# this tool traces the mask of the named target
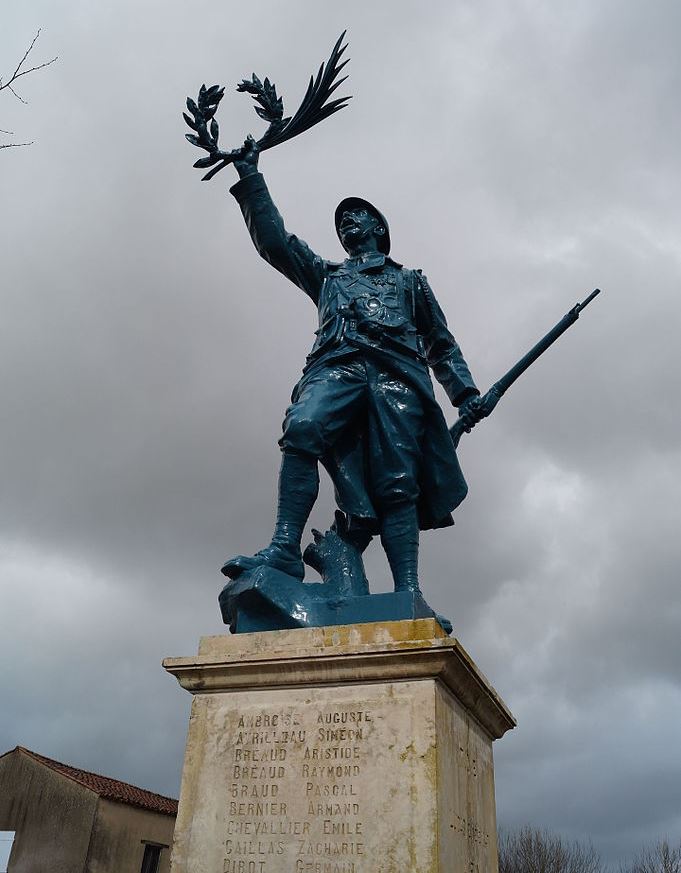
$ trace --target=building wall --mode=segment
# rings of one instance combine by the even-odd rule
[[[94,793],[32,760],[22,753],[16,751],[0,758],[0,830],[15,830],[16,834],[8,869],[9,873],[79,873],[84,870],[92,828],[96,814],[98,798]]]
[[[144,841],[167,846],[161,851],[159,873],[169,873],[170,865],[170,852],[175,822],[175,817],[149,811],[110,801],[100,798],[93,830],[87,865],[85,873],[140,873],[144,851]]]

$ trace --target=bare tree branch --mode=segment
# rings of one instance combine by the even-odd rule
[[[47,61],[29,68],[22,70],[23,66],[41,33],[41,29],[39,28],[30,45],[19,62],[8,81],[3,83],[2,79],[0,79],[0,90],[9,89],[13,95],[23,103],[27,103],[16,91],[12,86],[17,79],[48,66],[55,62],[59,58],[57,56]]]
[[[566,840],[562,836],[525,825],[521,830],[500,833],[499,846],[499,873],[603,873],[604,867],[598,854],[590,844]],[[644,873],[637,870],[626,873]]]
[[[21,97],[15,90],[11,85],[7,84],[7,85],[2,87],[7,87],[12,94],[21,102],[26,105],[28,104],[28,101]]]
[[[645,847],[635,859],[625,864],[620,865],[620,873],[681,873],[681,841],[676,845],[671,845],[666,838],[653,845]]]
[[[18,100],[24,104],[29,103],[17,91],[15,87],[16,82],[20,78],[50,65],[57,60],[57,56],[45,62],[23,69],[24,65],[36,43],[42,30],[39,28],[30,44],[6,83],[0,77],[0,91],[7,89]],[[28,146],[33,142],[23,142],[21,143],[6,143],[0,144],[0,149]],[[13,131],[3,130],[0,129],[0,133],[9,136],[14,136]]]

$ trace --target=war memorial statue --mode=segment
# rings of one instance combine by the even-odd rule
[[[326,261],[286,228],[258,166],[261,151],[289,139],[345,106],[349,98],[328,99],[341,82],[342,35],[326,65],[322,65],[294,118],[283,118],[283,103],[273,84],[254,75],[237,87],[255,97],[257,113],[271,124],[259,143],[250,135],[238,150],[220,152],[215,114],[224,89],[202,87],[197,102],[188,99],[189,141],[210,153],[194,166],[213,167],[206,179],[233,162],[240,179],[230,190],[237,201],[258,254],[305,293],[317,307],[320,326],[283,422],[276,525],[270,543],[253,555],[228,558],[221,570],[230,580],[219,597],[224,620],[235,631],[256,630],[434,616],[421,596],[418,574],[419,531],[452,525],[452,513],[468,492],[456,455],[457,440],[491,412],[507,387],[575,319],[588,300],[574,308],[541,343],[487,393],[482,396],[424,273],[405,267],[392,258],[389,222],[376,206],[358,196],[347,197],[335,207],[335,227],[346,256],[342,261]],[[304,584],[302,534],[318,495],[320,462],[332,478],[338,510],[334,524],[326,536],[315,531],[315,541],[305,552],[305,561],[322,574],[323,584]],[[395,595],[370,595],[361,556],[373,536],[379,536],[392,573]],[[435,398],[429,370],[439,382],[460,416],[451,431]],[[437,617],[448,630],[448,620]]]
[[[215,113],[224,91],[202,86],[197,101],[188,100],[189,141],[209,153],[195,164],[208,170],[206,180],[233,163],[240,179],[231,187],[258,253],[309,297],[319,311],[319,329],[284,419],[276,526],[270,543],[255,554],[228,558],[222,570],[229,580],[218,597],[223,619],[233,633],[201,637],[196,655],[164,659],[164,667],[193,696],[170,873],[426,873],[498,873],[493,744],[517,724],[511,712],[457,638],[450,636],[451,623],[430,608],[420,592],[418,572],[419,530],[448,526],[467,489],[455,454],[460,437],[491,412],[508,388],[576,319],[598,290],[572,309],[490,389],[481,395],[425,275],[392,259],[388,221],[376,206],[355,195],[342,200],[335,210],[335,227],[346,258],[327,262],[287,230],[259,170],[260,153],[304,131],[345,106],[347,98],[329,99],[340,83],[342,36],[327,62],[312,79],[298,111],[288,118],[273,83],[254,76],[237,87],[254,97],[258,114],[270,123],[265,135],[228,152],[220,151]],[[320,463],[332,478],[338,508],[333,525],[303,550],[301,537],[318,494]],[[371,595],[361,557],[372,537],[379,536],[392,572],[394,591]],[[430,370],[460,415],[451,429],[435,399]],[[319,572],[322,582],[304,582],[305,562]]]

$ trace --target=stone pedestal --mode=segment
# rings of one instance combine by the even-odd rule
[[[164,666],[194,697],[190,721],[171,868],[172,873],[497,873],[497,857],[492,742],[515,725],[513,716],[457,641],[447,637],[434,619],[414,620],[202,638],[197,657],[165,659]]]

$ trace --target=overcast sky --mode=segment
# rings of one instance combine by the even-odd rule
[[[233,85],[253,71],[273,78],[290,111],[340,32],[348,28],[351,106],[313,131],[262,156],[261,165],[288,226],[326,258],[342,257],[331,219],[339,198],[355,193],[373,200],[389,217],[395,259],[426,272],[481,388],[489,386],[572,306],[598,285],[604,290],[572,330],[516,384],[489,419],[461,441],[460,458],[471,489],[453,528],[422,536],[422,587],[433,606],[454,620],[456,634],[517,716],[519,727],[495,745],[498,822],[509,827],[529,823],[589,841],[613,864],[659,836],[681,837],[680,442],[681,222],[681,6],[676,0],[520,2],[273,2],[2,0],[0,66],[8,73],[41,26],[35,61],[60,55],[58,63],[22,81],[27,106],[0,92],[0,126],[33,146],[1,150],[0,487],[0,752],[18,745],[177,797],[190,698],[160,667],[161,657],[193,654],[200,635],[223,632],[216,601],[224,558],[263,546],[272,530],[281,417],[313,337],[316,313],[306,296],[258,259],[230,193],[233,167],[202,184],[180,112],[202,82],[228,85],[218,116],[224,148],[265,127]],[[366,562],[373,590],[388,590],[388,564],[375,544]],[[327,527],[333,509],[327,485],[311,522]]]

